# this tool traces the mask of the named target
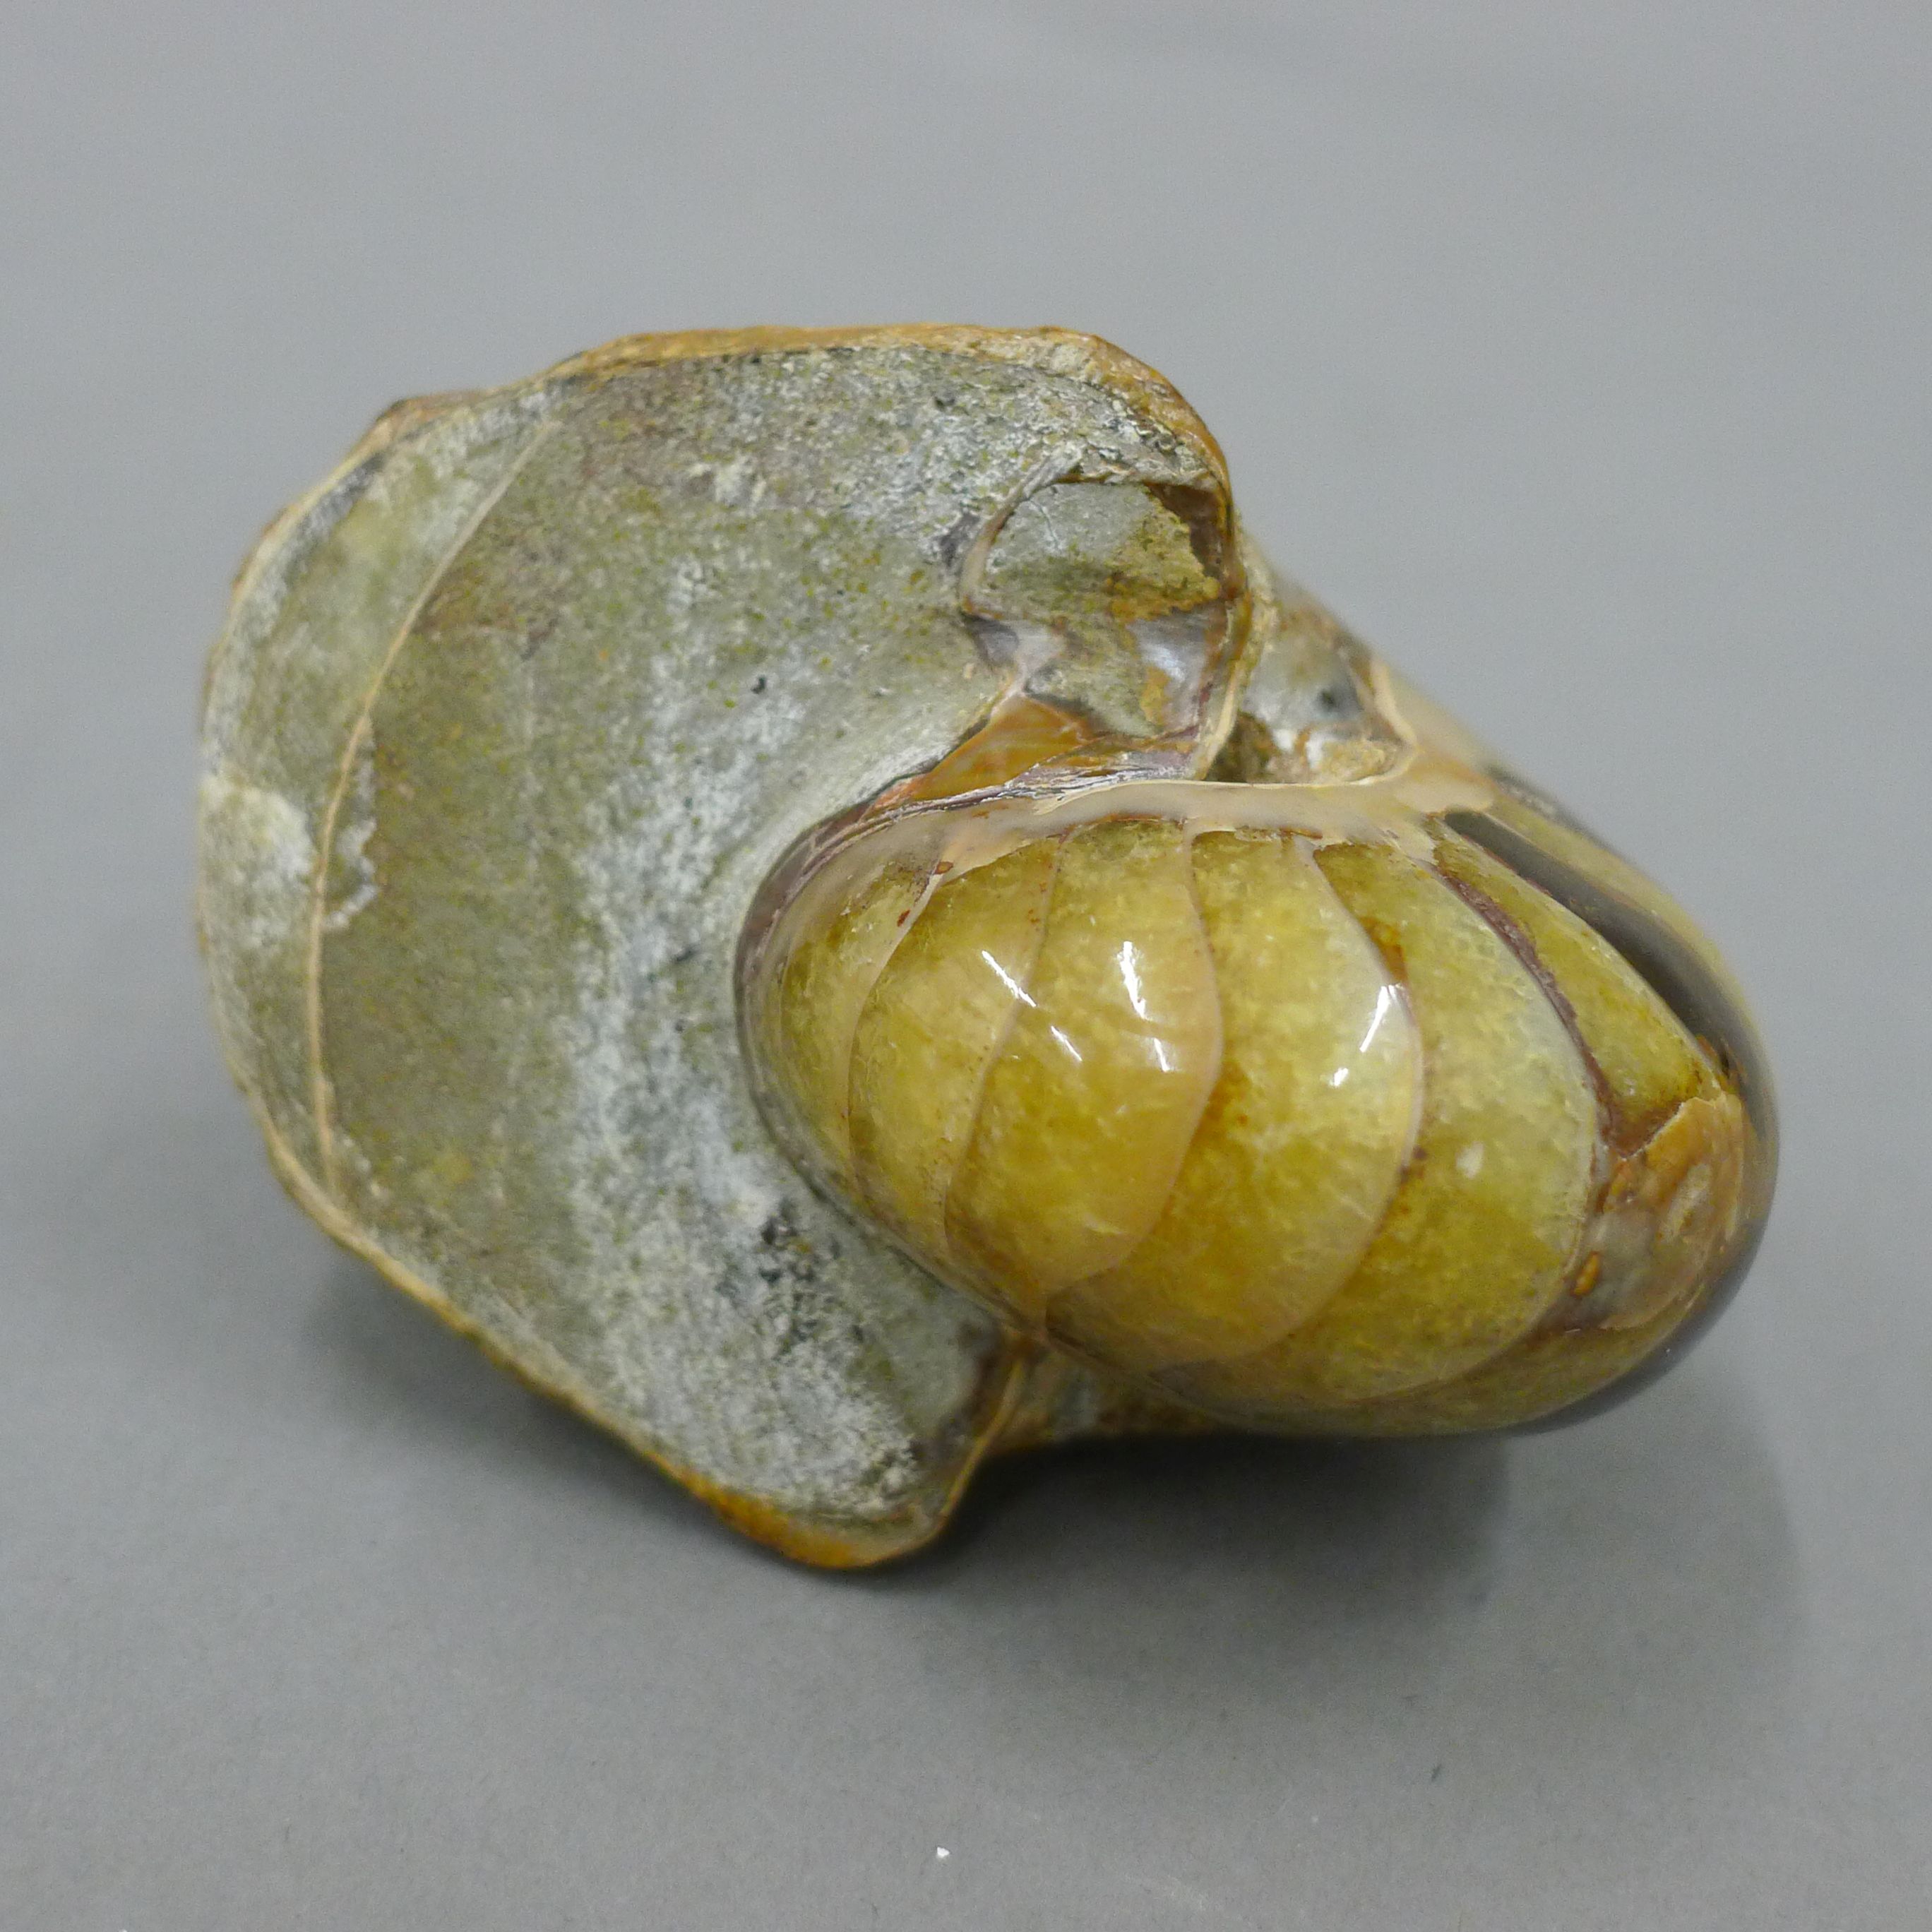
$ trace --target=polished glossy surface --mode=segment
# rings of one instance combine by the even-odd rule
[[[1087,484],[1085,520],[1053,532],[1058,574],[1036,569],[1012,686],[962,748],[807,832],[761,890],[740,957],[740,1018],[754,1083],[774,1134],[822,1187],[1036,1344],[1117,1375],[1202,1418],[1312,1434],[1432,1433],[1544,1423],[1633,1385],[1736,1287],[1765,1220],[1776,1157],[1769,1085],[1748,1018],[1708,944],[1664,894],[1520,781],[1239,542],[1227,512],[1196,522],[1213,572],[1189,581],[1145,560],[1144,491]],[[1101,700],[1175,621],[1168,598],[1222,649],[1197,662],[1188,706],[1172,713],[1162,679],[1137,718]],[[1092,633],[1094,583],[1107,585],[1113,629]],[[1108,488],[1140,507],[1102,514]]]
[[[941,858],[926,878],[896,862],[796,932],[768,939],[771,1016],[753,1020],[754,1051],[771,1054],[776,1118],[796,1122],[804,1159],[928,1265],[1033,1332],[1212,1413],[1258,1425],[1373,1433],[1524,1424],[1600,1392],[1664,1343],[1736,1266],[1761,1219],[1770,1160],[1726,1073],[1627,960],[1587,924],[1472,842],[1438,825],[1418,860],[1390,844],[1315,841],[1288,829],[1192,831],[1186,818],[1119,816],[1027,844],[966,871]],[[1165,794],[1213,821],[1220,787]]]

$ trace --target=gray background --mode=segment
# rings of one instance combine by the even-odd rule
[[[1116,4],[169,7],[11,0],[0,56],[0,1926],[31,1932],[410,1928],[1886,1928],[1932,1925],[1932,1299],[1926,1282],[1928,534],[1932,534],[1932,16],[1922,4]],[[603,1439],[522,1391],[311,1231],[274,1184],[206,1026],[188,914],[196,682],[231,569],[260,525],[398,394],[507,380],[617,332],[712,324],[916,319],[1088,327],[1166,369],[1220,433],[1250,520],[1287,565],[1699,910],[1754,994],[1780,1074],[1789,1135],[1780,1208],[1744,1298],[1684,1371],[1604,1420],[1516,1444],[1319,1450],[1243,1443],[1072,1454],[996,1472],[941,1552],[888,1574],[827,1579],[763,1556]]]

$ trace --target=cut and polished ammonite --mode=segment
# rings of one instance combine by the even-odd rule
[[[920,327],[636,338],[507,389],[400,404],[256,550],[210,669],[202,784],[201,915],[224,1043],[286,1182],[326,1228],[538,1383],[619,1433],[751,1533],[807,1561],[862,1564],[926,1540],[988,1451],[1098,1432],[1225,1426],[1336,1436],[1451,1432],[1568,1418],[1667,1362],[1742,1275],[1767,1210],[1775,1150],[1768,1088],[1748,1020],[1712,950],[1664,894],[1522,782],[1264,562],[1235,518],[1219,448],[1162,379],[1103,342],[1068,333]]]

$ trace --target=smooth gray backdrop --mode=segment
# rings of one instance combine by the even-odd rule
[[[1616,0],[1616,4],[854,4],[155,5],[10,0],[0,35],[0,1916],[7,1932],[280,1932],[1300,1928],[1489,1932],[1910,1932],[1932,1920],[1932,1283],[1928,1283],[1928,536],[1932,536],[1932,14],[1917,0]],[[231,570],[262,523],[399,394],[505,380],[621,332],[908,319],[1084,326],[1168,371],[1220,434],[1249,518],[1285,564],[1683,896],[1730,951],[1765,1023],[1789,1127],[1781,1199],[1754,1280],[1688,1368],[1606,1420],[1514,1444],[1323,1450],[1240,1444],[1072,1454],[997,1472],[940,1554],[887,1574],[831,1579],[766,1557],[598,1436],[524,1392],[315,1234],[278,1192],[209,1037],[188,915],[196,687]]]

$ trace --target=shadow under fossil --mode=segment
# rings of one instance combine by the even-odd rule
[[[1489,1787],[1544,1790],[1550,1804],[1589,1803],[1590,1779],[1640,1774],[1649,1802],[1743,1774],[1757,1741],[1776,1735],[1803,1673],[1804,1615],[1778,1474],[1747,1392],[1708,1356],[1621,1409],[1568,1430],[1532,1437],[1320,1444],[1238,1438],[1081,1448],[997,1465],[985,1474],[954,1537],[918,1562],[860,1578],[857,1588],[890,1608],[894,1631],[920,1661],[980,1701],[1005,1751],[1067,1768],[1078,1751],[1161,1760],[1179,1732],[1210,1720],[1220,1747],[1292,1780],[1310,1764],[1409,1756],[1483,1764]]]
[[[1021,1759],[1058,1764],[1083,1750],[1154,1752],[1206,1712],[1268,1751],[1283,1733],[1356,1754],[1445,1727],[1485,1748],[1565,1768],[1576,1755],[1666,1750],[1685,1775],[1725,1762],[1787,1687],[1802,1622],[1781,1491],[1754,1410],[1721,1366],[1700,1362],[1609,1417],[1539,1437],[1327,1444],[1238,1437],[1095,1444],[998,1460],[982,1471],[952,1531],[925,1553],[880,1570],[826,1576],[762,1556],[620,1444],[491,1366],[478,1352],[345,1256],[329,1272],[306,1331],[356,1411],[407,1436],[456,1436],[464,1454],[588,1491],[709,1564],[754,1563],[785,1605],[818,1627],[826,1591],[840,1593],[839,1622],[878,1665],[968,1711]]]

